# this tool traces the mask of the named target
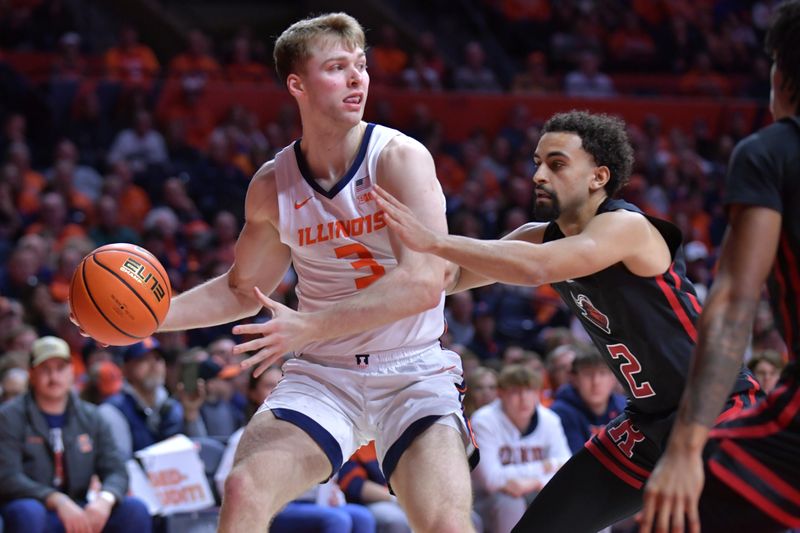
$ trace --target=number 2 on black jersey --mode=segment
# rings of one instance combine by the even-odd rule
[[[611,357],[615,359],[623,358],[624,362],[620,365],[619,369],[625,378],[634,397],[637,398],[645,398],[653,396],[656,394],[649,382],[644,380],[641,384],[637,383],[635,375],[642,371],[642,366],[638,360],[624,344],[606,345]]]

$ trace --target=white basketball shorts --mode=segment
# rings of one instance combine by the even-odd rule
[[[306,354],[286,362],[283,367],[284,376],[258,411],[270,410],[276,418],[290,422],[304,430],[321,447],[332,464],[332,476],[357,449],[375,439],[377,456],[385,476],[388,481],[402,454],[418,436],[433,424],[439,423],[454,427],[461,435],[471,463],[477,460],[476,446],[461,404],[465,388],[460,357],[453,352],[443,349],[438,342],[430,345],[368,354],[335,356],[317,356]]]

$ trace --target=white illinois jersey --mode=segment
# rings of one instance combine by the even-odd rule
[[[569,458],[571,454],[560,419],[553,411],[540,405],[536,409],[529,427],[522,433],[503,412],[501,401],[498,399],[478,410],[471,416],[471,424],[481,455],[481,460],[473,474],[473,479],[478,490],[485,493],[492,493],[502,489],[510,479],[534,478],[545,484]]]
[[[320,187],[313,178],[300,148],[299,140],[280,151],[275,158],[275,175],[278,195],[280,239],[291,248],[293,266],[298,276],[297,292],[300,310],[310,312],[320,310],[352,295],[374,283],[397,266],[382,211],[378,209],[371,187],[379,181],[376,170],[381,151],[395,137],[403,134],[399,131],[373,124],[368,124],[355,159],[345,175],[328,192]],[[299,352],[320,355],[365,354],[394,349],[429,344],[439,338],[444,330],[443,306],[444,292],[436,308],[354,335],[311,344],[302,348]],[[442,194],[441,203],[444,212],[445,201]]]

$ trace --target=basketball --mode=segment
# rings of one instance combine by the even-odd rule
[[[116,243],[99,247],[82,259],[73,275],[70,286],[69,301],[70,310],[83,331],[100,343],[118,346],[130,345],[145,339],[156,331],[166,316],[170,305],[171,289],[166,271],[157,259],[148,251],[135,245],[124,243]]]

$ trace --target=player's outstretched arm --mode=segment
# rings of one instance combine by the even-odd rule
[[[497,280],[491,278],[462,267],[452,262],[448,262],[446,269],[446,291],[448,295],[493,283]],[[541,244],[548,223],[531,222],[523,225],[503,236],[501,240],[521,241],[536,244]]]
[[[378,189],[378,196],[387,224],[403,242],[412,249],[436,255],[461,266],[462,272],[453,292],[481,284],[486,280],[521,285],[539,285],[589,275],[622,261],[648,268],[648,252],[656,241],[654,228],[639,214],[621,211],[596,216],[580,234],[541,244],[544,225],[531,226],[525,235],[510,235],[502,240],[482,240],[433,231],[418,221],[403,202],[384,189]],[[471,272],[469,279],[464,276],[465,271]],[[666,260],[664,271],[669,264]]]
[[[255,175],[248,189],[245,207],[245,223],[236,244],[234,263],[228,272],[173,298],[169,312],[159,331],[182,330],[228,323],[255,314],[262,306],[252,288],[257,287],[269,295],[277,286],[288,268],[290,261],[290,250],[281,242],[274,222],[277,218],[277,199],[272,162],[264,165]]]
[[[723,243],[717,275],[698,323],[698,341],[676,421],[665,452],[647,483],[642,518],[642,533],[682,531],[686,515],[690,532],[699,533],[698,503],[704,482],[704,477],[701,454],[711,427],[720,413],[732,387],[749,339],[761,291],[774,259],[780,235],[781,214],[766,207],[738,206],[731,211],[730,226]]]

